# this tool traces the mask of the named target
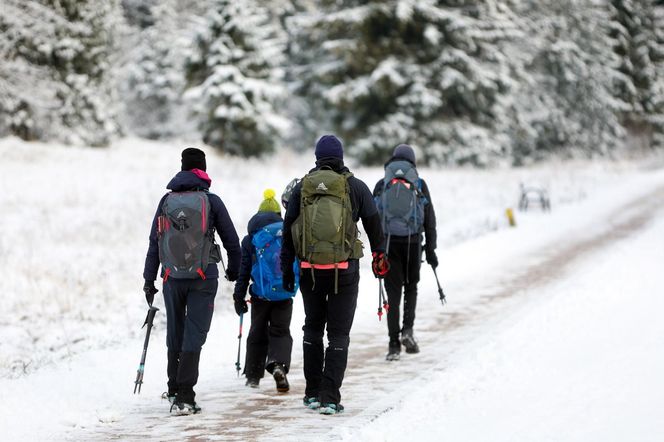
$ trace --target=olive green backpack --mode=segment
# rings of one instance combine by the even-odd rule
[[[313,264],[335,264],[351,259],[358,259],[362,257],[362,244],[358,237],[359,233],[356,224],[353,220],[348,180],[353,174],[349,172],[340,174],[328,169],[320,169],[310,173],[303,178],[301,191],[300,214],[293,224],[291,229],[297,256],[303,261]]]

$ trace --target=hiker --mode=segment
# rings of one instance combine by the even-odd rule
[[[284,291],[281,270],[278,264],[281,247],[283,224],[280,206],[276,199],[274,190],[268,188],[264,193],[264,200],[260,203],[258,211],[248,222],[248,234],[242,240],[242,258],[239,275],[233,295],[236,313],[240,316],[249,310],[245,298],[248,288],[251,300],[251,326],[248,337],[245,365],[246,385],[257,389],[265,370],[272,374],[278,392],[288,392],[289,384],[286,376],[289,371],[293,341],[290,332],[294,291]]]
[[[435,269],[438,265],[436,253],[436,218],[428,187],[425,181],[418,176],[413,147],[401,143],[394,150],[392,156],[385,165],[385,177],[377,182],[373,193],[375,202],[381,216],[382,227],[387,237],[387,245],[386,254],[389,258],[390,270],[384,280],[389,306],[387,317],[389,340],[387,360],[396,360],[400,358],[401,347],[403,343],[406,353],[419,353],[419,347],[414,337],[413,330],[417,300],[417,287],[420,277],[423,232],[426,239],[424,249],[427,262]],[[403,326],[400,327],[400,309],[402,289],[403,289]]]
[[[388,268],[384,250],[384,239],[379,216],[367,185],[353,176],[343,163],[343,147],[341,141],[333,135],[324,135],[318,141],[315,148],[316,166],[293,188],[284,220],[284,238],[281,259],[285,290],[294,290],[295,274],[292,269],[296,254],[300,261],[300,290],[302,294],[305,313],[303,344],[304,373],[306,382],[304,405],[323,414],[335,414],[343,411],[340,392],[348,357],[349,337],[357,302],[359,279],[359,259],[363,254],[356,223],[361,219],[373,253],[373,271],[378,278],[384,276]],[[324,348],[323,339],[326,323],[328,346]]]
[[[179,414],[197,413],[201,410],[195,401],[194,387],[198,380],[200,353],[210,327],[218,284],[219,271],[216,264],[221,260],[221,248],[215,243],[214,232],[218,234],[227,253],[228,261],[225,277],[231,282],[237,279],[241,256],[241,251],[238,236],[225,206],[218,196],[209,192],[211,181],[206,172],[206,161],[204,152],[194,147],[182,150],[181,169],[166,187],[171,191],[161,198],[152,224],[143,276],[145,280],[144,291],[148,305],[152,305],[157,290],[154,283],[161,262],[164,301],[167,315],[168,389],[166,396],[171,403],[171,411],[175,410]]]

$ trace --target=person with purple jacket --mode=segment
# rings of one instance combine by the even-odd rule
[[[241,258],[241,250],[238,236],[225,205],[217,195],[209,192],[211,181],[206,172],[206,161],[204,152],[195,148],[187,148],[182,151],[181,169],[166,186],[171,191],[163,196],[159,203],[152,224],[143,275],[145,283],[143,288],[147,303],[151,306],[157,291],[154,283],[161,263],[164,301],[167,315],[167,337],[168,359],[167,367],[168,383],[167,396],[172,405],[171,409],[183,414],[199,412],[193,388],[198,381],[200,353],[211,324],[219,274],[217,263],[221,258],[221,252],[214,242],[214,231],[218,234],[229,259],[225,277],[230,281],[235,281],[238,276]],[[211,248],[202,248],[207,255],[200,261],[206,265],[198,269],[198,273],[189,277],[171,274],[171,267],[164,260],[174,249],[165,252],[163,242],[164,232],[162,228],[164,223],[169,224],[168,215],[164,213],[164,207],[170,195],[183,194],[187,192],[199,192],[209,207],[204,207],[205,218],[206,240],[210,241]]]

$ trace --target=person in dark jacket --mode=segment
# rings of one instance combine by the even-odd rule
[[[338,263],[338,269],[323,268],[313,265],[300,273],[300,284],[305,312],[303,344],[304,372],[306,383],[304,405],[313,409],[319,408],[319,413],[334,414],[342,411],[340,390],[346,369],[349,345],[349,336],[356,308],[360,275],[359,268],[359,259],[349,259],[344,263]],[[379,216],[370,192],[365,183],[355,177],[348,177],[353,222],[357,222],[361,219],[374,255],[374,270],[377,275],[385,273],[387,264],[384,255],[384,239]],[[300,214],[301,194],[303,182],[299,182],[291,193],[284,221],[284,238],[281,256],[282,269],[284,276],[284,288],[293,290],[294,273],[291,267],[296,256],[291,227]],[[339,173],[349,172],[343,161],[343,147],[339,139],[332,135],[325,135],[318,140],[315,150],[316,166],[311,172],[325,167]],[[328,344],[325,350],[323,339],[326,323]],[[335,282],[338,286],[335,294]]]
[[[168,379],[168,398],[172,405],[171,410],[195,413],[200,410],[195,401],[195,393],[193,389],[198,381],[200,353],[210,327],[218,284],[219,271],[215,260],[211,260],[200,276],[193,279],[179,279],[169,276],[162,265],[163,293],[167,317]],[[224,203],[218,196],[209,192],[211,181],[206,172],[206,161],[204,152],[195,148],[187,148],[182,152],[181,169],[166,186],[171,192],[206,191],[209,203],[209,223],[212,240],[216,229],[228,256],[228,266],[225,277],[231,281],[237,279],[241,257],[241,251],[238,236]],[[152,224],[143,275],[145,281],[144,291],[148,304],[152,305],[157,290],[154,284],[160,264],[160,258],[158,224],[162,214],[162,208],[169,192],[160,200]]]
[[[272,375],[278,392],[288,392],[289,386],[286,375],[289,371],[293,341],[290,332],[293,304],[292,298],[272,301],[258,295],[255,289],[255,282],[251,274],[253,265],[256,261],[256,248],[252,240],[255,234],[263,228],[274,223],[283,222],[279,204],[274,197],[276,193],[271,189],[264,191],[264,199],[255,215],[248,222],[248,234],[242,240],[242,258],[239,277],[236,283],[233,297],[237,314],[241,315],[249,311],[245,297],[248,288],[251,299],[251,327],[248,335],[245,365],[246,385],[257,389],[266,369]]]
[[[390,272],[386,275],[385,284],[389,306],[387,317],[389,340],[387,360],[399,360],[402,343],[407,353],[419,353],[419,347],[413,335],[413,330],[417,300],[417,285],[420,278],[420,274],[423,234],[426,239],[424,249],[427,262],[435,268],[439,264],[435,253],[437,236],[436,231],[436,220],[429,190],[425,181],[420,178],[421,193],[424,198],[424,216],[422,230],[409,235],[403,236],[388,234],[389,242],[387,249],[390,266]],[[415,153],[411,146],[405,144],[401,144],[395,148],[392,156],[385,166],[395,161],[405,161],[415,166]],[[381,179],[376,185],[373,194],[377,203],[382,195],[384,183]],[[403,292],[403,324],[400,328],[400,309],[402,290]],[[383,228],[387,231],[387,227],[383,224]]]

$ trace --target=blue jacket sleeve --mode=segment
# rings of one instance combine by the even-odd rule
[[[164,200],[168,194],[166,194],[161,199],[159,203],[155,214],[153,220],[149,237],[149,244],[144,266],[143,278],[147,281],[155,281],[158,273],[160,263],[158,243],[157,220],[161,213]]]
[[[254,250],[251,240],[251,237],[248,235],[243,238],[241,245],[242,249],[242,255],[239,274],[238,278],[235,284],[234,292],[233,296],[235,300],[243,300],[245,298],[250,281]]]
[[[213,217],[214,226],[221,240],[223,246],[227,253],[228,261],[227,272],[239,274],[240,263],[242,254],[239,239],[236,231],[229,214],[222,200],[216,194],[209,194],[209,199],[214,218]]]

